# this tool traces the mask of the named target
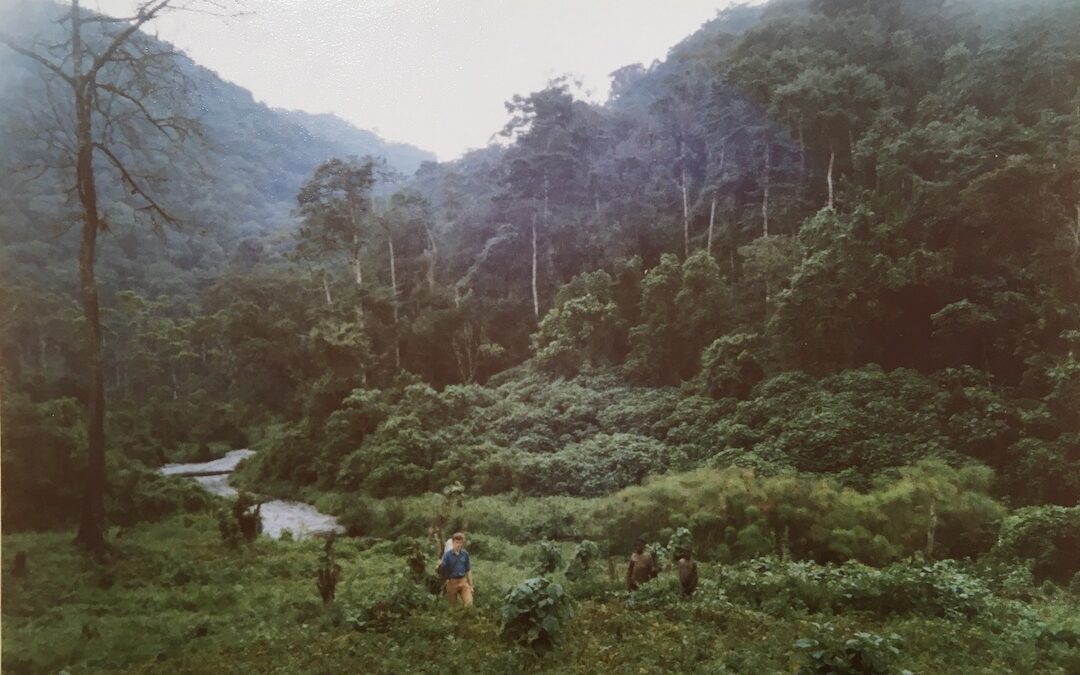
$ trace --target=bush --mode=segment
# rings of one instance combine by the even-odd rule
[[[221,502],[194,481],[183,477],[165,476],[119,458],[111,458],[109,470],[110,478],[110,488],[106,498],[107,522],[128,527],[138,522],[154,522],[179,513],[195,513],[208,511]]]
[[[720,582],[722,590],[731,601],[748,605],[779,615],[805,611],[817,612],[853,609],[872,612],[881,616],[913,614],[930,617],[945,617],[953,620],[974,618],[986,609],[991,596],[990,589],[984,581],[959,569],[955,562],[945,561],[929,564],[906,561],[879,569],[852,562],[837,566],[764,558],[727,568]]]
[[[341,575],[342,569],[341,565],[336,562],[334,551],[334,546],[336,539],[335,533],[331,533],[326,539],[316,572],[316,586],[324,605],[328,605],[334,600],[337,585]]]
[[[380,588],[371,598],[370,603],[362,607],[346,610],[346,616],[354,628],[359,631],[383,631],[389,628],[392,623],[407,618],[416,610],[430,603],[432,599],[426,589],[410,579],[407,572],[394,577],[391,583]]]
[[[223,541],[230,547],[235,547],[242,541],[253,542],[261,531],[261,504],[257,503],[253,496],[241,490],[230,510],[220,510],[218,519],[219,529]]]
[[[549,574],[555,572],[561,564],[562,560],[561,550],[555,542],[547,541],[541,541],[538,546],[536,572],[539,574]]]
[[[600,496],[640,482],[649,474],[663,472],[667,465],[667,447],[659,441],[640,435],[617,433],[612,435],[598,434],[583,442],[570,444],[558,452],[527,457],[520,466],[518,484],[522,491],[531,494],[565,494],[581,496]]]
[[[583,577],[588,571],[593,561],[599,557],[599,548],[596,543],[589,540],[584,540],[578,544],[575,550],[574,556],[567,568],[565,572],[567,579],[572,581]]]
[[[534,577],[523,582],[508,591],[503,598],[501,632],[503,638],[531,648],[538,656],[542,656],[560,642],[566,621],[573,616],[569,598],[560,585],[541,577]]]
[[[811,636],[797,640],[793,646],[799,653],[800,666],[798,671],[799,675],[887,675],[894,672],[892,664],[900,653],[898,645],[902,643],[900,636],[894,633],[886,636],[861,631],[853,633],[850,637],[838,635],[831,623],[811,623],[814,630]]]
[[[935,553],[941,557],[971,557],[988,550],[1005,509],[987,494],[993,476],[987,469],[975,466],[955,469],[940,462],[926,462],[899,470],[894,478],[881,479],[871,491],[862,493],[813,475],[793,474],[759,477],[750,469],[706,469],[656,478],[642,486],[632,487],[598,501],[589,520],[596,528],[586,533],[629,545],[639,534],[651,539],[667,535],[677,527],[685,524],[702,559],[744,559],[776,553],[823,562],[841,562],[852,558],[880,566],[926,548],[930,533],[936,533]]]
[[[1055,506],[1022,507],[1005,519],[997,542],[991,554],[993,558],[1004,561],[1032,560],[1034,576],[1036,583],[1048,578],[1064,584],[1080,571],[1080,506],[1069,507]]]
[[[80,507],[85,466],[85,435],[79,402],[73,398],[56,399],[39,404],[31,403],[26,396],[16,394],[5,397],[2,448],[2,469],[3,483],[0,487],[3,515],[4,532],[57,527],[73,522]]]
[[[684,553],[690,553],[693,549],[693,541],[691,532],[686,527],[679,527],[669,540],[667,547],[668,552],[676,559]]]

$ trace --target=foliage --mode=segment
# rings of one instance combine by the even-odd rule
[[[218,528],[223,542],[228,546],[234,548],[245,542],[249,544],[253,542],[261,531],[261,504],[249,493],[240,490],[230,509],[221,509],[218,513]]]
[[[334,546],[337,536],[332,532],[326,539],[323,550],[316,573],[316,586],[324,605],[330,604],[333,600],[336,592],[336,588],[343,568],[335,561]]]
[[[1009,515],[1003,522],[998,539],[991,553],[993,557],[1002,560],[1032,560],[1035,580],[1052,579],[1060,583],[1066,583],[1080,572],[1080,505],[1069,508],[1058,506],[1023,507]]]
[[[548,575],[558,570],[562,562],[562,555],[561,550],[555,542],[545,540],[538,543],[536,573],[539,575]]]
[[[900,654],[899,646],[903,640],[895,633],[886,636],[860,631],[848,637],[837,636],[835,629],[830,623],[814,623],[812,637],[800,638],[793,646],[801,652],[804,660],[797,672],[807,675],[823,675],[831,673],[838,675],[858,674],[885,675],[898,672],[890,666]]]
[[[565,575],[569,581],[574,581],[583,578],[588,572],[594,561],[599,558],[600,552],[598,545],[594,542],[590,540],[582,540],[575,548],[574,554],[565,571]]]
[[[728,600],[758,607],[769,612],[784,615],[801,609],[813,612],[855,610],[871,612],[881,616],[915,614],[931,617],[944,617],[954,620],[967,620],[978,616],[989,608],[990,590],[982,579],[958,568],[954,562],[944,561],[930,564],[907,561],[894,563],[884,568],[874,568],[853,562],[837,566],[821,566],[813,563],[784,561],[776,558],[760,558],[730,568],[721,580],[720,586]]]
[[[26,551],[28,576],[21,579],[10,576],[10,552],[3,567],[4,664],[15,673],[86,669],[267,670],[303,670],[306,664],[346,671],[362,658],[375,670],[407,672],[425,668],[437,652],[441,669],[470,669],[478,673],[523,672],[539,667],[531,650],[511,649],[500,636],[500,597],[478,601],[472,612],[449,614],[444,601],[436,601],[403,572],[402,559],[417,541],[411,537],[383,540],[340,538],[334,546],[342,571],[334,604],[325,609],[312,592],[312,578],[325,542],[309,539],[284,543],[260,537],[239,556],[221,547],[211,515],[195,514],[134,526],[114,541],[111,559],[106,564],[88,561],[70,546],[71,532],[4,535],[4,551]],[[889,664],[919,672],[1072,672],[1080,654],[1076,597],[1065,593],[1045,595],[1037,585],[984,597],[976,613],[951,616],[940,609],[962,600],[955,575],[967,577],[968,586],[982,578],[974,566],[934,567],[945,578],[879,585],[874,576],[891,574],[890,569],[826,566],[775,560],[735,566],[701,563],[701,585],[692,599],[680,601],[670,572],[642,588],[656,597],[630,610],[619,580],[596,574],[563,588],[575,601],[573,624],[560,622],[561,647],[546,653],[542,665],[550,670],[734,670],[738,672],[780,672],[799,667],[807,655],[793,644],[801,638],[817,638],[824,648],[838,650],[858,632],[903,638],[902,653]],[[532,549],[489,537],[506,552],[499,560],[475,558],[478,592],[525,579],[532,564]],[[890,590],[865,608],[844,598],[846,591],[865,585]],[[932,602],[898,612],[889,608],[911,590]],[[839,602],[815,604],[810,594],[824,591]],[[831,635],[815,631],[812,624],[832,623]],[[487,517],[475,519],[475,529],[489,531]],[[748,582],[756,576],[768,582],[755,591]],[[805,579],[799,596],[791,590],[795,579]],[[979,644],[980,649],[956,650],[956,644]],[[596,541],[608,547],[619,543],[605,537]],[[915,570],[932,565],[903,563]],[[907,570],[897,579],[913,580]]]
[[[691,531],[684,527],[679,527],[671,536],[666,547],[671,554],[676,559],[686,553],[691,553],[693,549],[693,539]]]
[[[524,460],[519,471],[520,488],[524,492],[534,494],[567,494],[579,496],[596,496],[612,492],[628,485],[638,484],[647,474],[660,472],[665,466],[665,446],[651,439],[631,434],[598,434],[586,441],[569,445],[557,453],[536,455]]]
[[[505,594],[500,612],[502,620],[500,631],[504,638],[531,648],[538,656],[542,656],[553,648],[561,641],[566,622],[573,616],[569,599],[560,585],[542,577],[534,577],[519,584]]]

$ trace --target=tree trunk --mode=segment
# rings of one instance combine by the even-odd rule
[[[329,307],[333,307],[333,302],[329,285],[328,284],[328,274],[324,271],[322,275],[322,283],[325,295],[326,302]]]
[[[707,240],[707,253],[711,256],[711,249],[713,240],[714,226],[717,199],[715,193],[714,194],[711,201],[709,222]]]
[[[354,252],[349,263],[352,269],[355,284],[358,290],[362,290],[363,286],[363,281],[361,264],[358,252]],[[363,327],[364,321],[364,306],[362,294],[358,298],[356,311],[359,324]]]
[[[932,560],[934,551],[936,528],[937,524],[936,503],[932,497],[930,505],[925,552],[925,556],[928,561]]]
[[[362,291],[363,281],[361,263],[361,247],[357,233],[359,229],[359,224],[357,220],[355,208],[350,199],[349,204],[350,220],[355,228],[352,234],[352,249],[350,262],[353,268],[354,278],[358,291]],[[364,310],[362,292],[358,294],[357,313],[358,322],[362,328],[364,324]]]
[[[105,452],[104,424],[105,403],[101,329],[98,292],[94,272],[97,233],[102,226],[98,211],[96,184],[93,171],[92,92],[82,72],[83,47],[81,40],[81,16],[78,0],[72,0],[72,58],[75,87],[76,134],[78,147],[76,167],[77,191],[83,211],[83,224],[79,255],[80,284],[86,328],[85,336],[90,385],[87,394],[87,475],[80,523],[75,542],[84,549],[99,554],[105,550],[104,528]]]
[[[425,224],[425,228],[428,240],[429,247],[424,252],[427,264],[426,277],[429,293],[435,294],[435,273],[437,250],[437,246],[431,229]]]
[[[534,309],[534,315],[537,321],[539,321],[539,308],[537,284],[537,237],[536,218],[535,212],[532,219],[531,236],[531,250],[532,254],[531,267],[531,286]]]
[[[800,113],[798,120],[798,132],[799,154],[799,187],[801,192],[803,178],[805,173],[805,149],[803,127],[803,118]]]
[[[393,319],[395,330],[395,368],[399,371],[401,367],[400,348],[400,339],[397,330],[399,319],[398,292],[396,281],[396,264],[392,237],[388,237],[388,244],[392,293]]]
[[[830,145],[830,155],[827,172],[828,202],[828,206],[829,210],[834,210],[834,197],[833,174],[835,155],[835,151],[831,143]]]
[[[681,169],[681,179],[680,186],[682,195],[683,215],[684,251],[684,259],[689,256],[689,219],[688,196],[688,190],[685,167]]]
[[[763,223],[763,236],[769,236],[768,203],[769,201],[771,160],[770,155],[770,143],[766,140],[764,162],[763,187],[762,207]]]
[[[1071,229],[1073,247],[1072,258],[1075,262],[1080,255],[1080,203],[1075,204],[1076,216],[1076,221],[1075,226]]]
[[[549,180],[545,170],[543,181],[543,219],[542,223],[546,231],[549,224]]]

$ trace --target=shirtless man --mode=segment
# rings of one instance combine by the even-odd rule
[[[639,537],[635,542],[635,552],[631,555],[626,577],[628,590],[633,591],[638,589],[641,584],[650,580],[658,574],[657,564],[654,556],[645,550],[645,540]]]
[[[696,561],[693,560],[692,553],[689,549],[683,549],[679,554],[677,566],[679,580],[683,597],[690,597],[694,592],[698,584],[698,570]]]

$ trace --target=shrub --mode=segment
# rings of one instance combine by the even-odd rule
[[[666,577],[642,585],[627,594],[627,607],[631,609],[658,609],[671,606],[681,597],[681,591],[676,577]]]
[[[655,478],[645,485],[628,488],[597,502],[590,521],[597,529],[585,533],[629,544],[639,535],[656,539],[685,524],[702,558],[741,559],[786,552],[796,558],[841,562],[852,558],[873,564],[885,564],[926,548],[929,534],[936,529],[936,553],[942,556],[973,556],[990,548],[992,535],[1005,510],[987,494],[992,476],[984,467],[952,468],[942,463],[929,461],[898,471],[896,477],[881,480],[870,492],[862,493],[813,475],[793,474],[759,477],[751,469],[707,469]]]
[[[760,335],[744,333],[734,333],[718,338],[704,350],[701,357],[702,369],[699,378],[702,388],[706,394],[714,398],[730,397],[745,399],[754,387],[763,377],[764,371],[756,355],[761,349]]]
[[[960,570],[954,561],[941,561],[931,564],[920,564],[916,562],[897,563],[879,570],[851,564],[842,567],[844,574],[840,580],[841,605],[870,610],[882,615],[915,613],[927,616],[940,616],[955,620],[972,618],[984,610],[991,593],[985,582]]]
[[[526,457],[519,471],[519,485],[523,492],[533,494],[565,494],[583,496],[600,496],[630,485],[640,483],[647,475],[664,471],[666,467],[667,447],[659,441],[640,435],[617,433],[612,435],[598,434],[585,441],[568,445],[558,452]]]
[[[235,547],[242,541],[253,542],[261,531],[261,507],[249,493],[241,491],[238,495],[231,509],[227,511],[223,510],[219,512],[218,520],[219,530],[223,541],[231,547]]]
[[[596,543],[589,540],[584,540],[578,544],[575,550],[574,556],[567,568],[565,572],[566,578],[572,581],[581,578],[589,569],[593,561],[599,557],[599,548]]]
[[[679,527],[671,537],[668,542],[667,549],[672,556],[678,558],[682,553],[691,552],[693,548],[693,541],[691,533],[686,527]]]
[[[797,639],[793,646],[799,652],[801,664],[798,671],[799,675],[887,675],[894,672],[892,664],[900,653],[898,646],[903,640],[895,633],[884,636],[862,631],[856,632],[849,637],[839,636],[831,623],[811,623],[814,630],[810,637]]]
[[[390,584],[381,587],[370,599],[370,603],[357,609],[346,610],[347,619],[357,631],[384,631],[393,623],[406,618],[416,610],[428,604],[431,600],[427,590],[410,579],[408,572],[394,576]]]
[[[333,548],[336,540],[336,535],[332,532],[326,540],[316,573],[316,586],[324,605],[330,604],[334,599],[338,582],[343,568],[336,561]]]
[[[953,561],[942,561],[932,564],[904,561],[879,569],[853,562],[838,566],[786,561],[775,558],[763,558],[727,568],[720,582],[723,590],[732,601],[750,605],[777,614],[787,614],[793,611],[837,611],[847,608],[873,612],[881,616],[914,614],[931,617],[946,617],[950,619],[970,619],[986,610],[991,596],[990,589],[984,581],[959,569]]]
[[[1005,561],[1032,560],[1035,582],[1050,579],[1063,583],[1067,582],[1080,571],[1080,506],[1069,507],[1055,506],[1022,507],[1005,519],[997,542],[991,554],[996,559]]]
[[[561,564],[562,560],[561,550],[556,543],[549,541],[543,541],[538,544],[536,572],[539,574],[549,574],[555,572]]]
[[[531,648],[538,656],[542,656],[559,643],[566,621],[573,616],[569,599],[561,586],[542,577],[534,577],[523,582],[508,591],[503,598],[501,632],[503,638]]]

